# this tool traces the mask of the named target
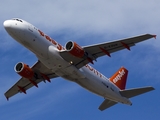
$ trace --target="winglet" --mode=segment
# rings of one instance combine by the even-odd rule
[[[128,74],[128,70],[126,68],[122,67],[110,78],[110,81],[115,84],[118,88],[122,90],[125,89],[127,78]]]
[[[9,101],[9,97],[6,96],[7,101]]]
[[[156,40],[157,35],[153,35],[153,36]]]

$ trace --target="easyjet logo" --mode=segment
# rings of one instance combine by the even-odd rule
[[[85,67],[86,67],[91,71],[95,73],[93,74],[95,74],[101,78],[103,77],[103,75],[92,67],[90,65],[86,64]]]
[[[65,50],[65,48],[63,48],[63,46],[58,43],[53,39],[47,35],[45,34],[40,30],[38,30],[38,31],[43,38],[44,36],[46,40],[51,42],[52,44],[56,46],[58,50],[63,50],[61,49]]]
[[[118,74],[113,80],[113,82],[116,83],[120,80],[121,80],[122,76],[126,73],[125,72],[123,68],[121,72],[120,70]]]

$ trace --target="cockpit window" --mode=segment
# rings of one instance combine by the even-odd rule
[[[17,19],[12,19],[20,22],[24,22],[22,20],[15,18]]]

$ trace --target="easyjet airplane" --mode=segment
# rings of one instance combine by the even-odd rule
[[[25,93],[26,95],[26,90],[34,86],[38,88],[38,84],[42,81],[47,82],[45,81],[51,82],[50,79],[60,77],[70,81],[75,82],[84,88],[104,98],[103,103],[99,107],[100,110],[103,110],[112,106],[118,103],[124,103],[122,104],[133,105],[129,99],[129,98],[148,92],[155,89],[152,87],[146,87],[129,89],[125,89],[126,81],[128,73],[128,70],[123,67],[120,68],[112,77],[108,78],[95,69],[89,65],[89,63],[94,64],[98,57],[106,55],[110,57],[112,53],[124,49],[129,49],[137,43],[152,38],[156,38],[156,35],[146,34],[130,38],[108,42],[92,45],[80,47],[76,42],[70,41],[66,43],[65,48],[61,45],[42,31],[31,24],[21,19],[13,19],[4,21],[4,26],[9,35],[15,39],[18,42],[34,53],[37,56],[38,60],[31,68],[26,64],[22,62],[17,63],[14,68],[14,69],[21,77],[19,81],[8,90],[5,94],[7,101],[11,97],[18,93]]]

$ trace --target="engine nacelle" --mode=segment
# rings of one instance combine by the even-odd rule
[[[14,68],[15,71],[21,76],[25,78],[30,79],[34,77],[34,73],[32,69],[27,65],[21,62],[19,63],[17,63]]]
[[[77,43],[70,41],[65,45],[66,50],[68,50],[70,54],[71,54],[76,57],[82,58],[84,55],[85,51],[83,50],[84,49],[80,47]]]

